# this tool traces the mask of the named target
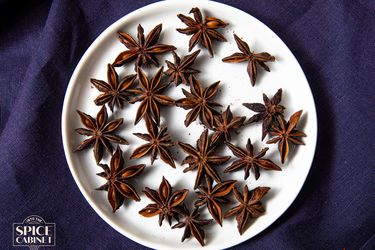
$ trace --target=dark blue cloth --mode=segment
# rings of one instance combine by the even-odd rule
[[[311,85],[318,111],[319,133],[316,154],[310,174],[298,198],[282,217],[258,236],[238,246],[238,249],[358,249],[375,249],[375,194],[374,190],[375,148],[375,2],[371,0],[354,1],[350,0],[342,1],[325,0],[285,1],[242,0],[238,1],[220,1],[238,8],[258,18],[277,33],[297,57]],[[56,240],[58,249],[140,249],[144,247],[121,235],[104,222],[87,203],[72,178],[64,156],[61,137],[60,121],[63,99],[68,82],[75,67],[86,49],[103,30],[124,15],[154,1],[74,1],[70,0],[36,1],[0,0],[0,7],[0,212],[0,248],[12,248],[12,223],[22,221],[27,215],[36,214],[57,225]]]

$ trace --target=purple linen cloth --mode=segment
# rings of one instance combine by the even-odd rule
[[[317,106],[319,126],[318,144],[312,169],[298,198],[282,217],[266,230],[254,238],[239,245],[237,249],[375,249],[375,191],[375,156],[375,2],[370,0],[352,1],[317,0],[295,1],[258,0],[242,1],[220,1],[238,8],[258,18],[278,34],[297,57],[310,83]],[[121,235],[104,222],[87,203],[73,180],[64,157],[60,130],[62,104],[67,84],[76,65],[87,48],[102,31],[124,15],[154,1],[74,1],[70,0],[36,1],[0,0],[0,212],[0,245],[2,249],[12,248],[12,223],[21,221],[30,214],[38,214],[48,221],[56,223],[56,249],[141,249],[145,248]]]

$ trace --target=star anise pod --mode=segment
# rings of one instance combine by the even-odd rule
[[[230,109],[229,105],[226,110],[220,115],[218,115],[214,117],[215,121],[215,125],[214,128],[215,132],[212,136],[212,143],[215,144],[219,142],[224,138],[226,142],[231,140],[230,130],[237,129],[242,126],[246,118],[245,116],[239,116],[233,117],[233,115]]]
[[[235,171],[243,167],[245,173],[244,177],[245,181],[248,178],[250,169],[255,175],[256,181],[260,175],[259,169],[272,170],[276,170],[280,171],[282,169],[270,160],[261,158],[265,155],[269,148],[262,149],[260,153],[254,155],[254,149],[252,144],[250,138],[249,138],[246,145],[246,150],[243,149],[234,145],[229,142],[225,142],[228,147],[236,157],[240,158],[233,162],[231,166],[230,166],[223,171],[226,173]]]
[[[223,164],[229,160],[231,156],[218,156],[213,153],[217,145],[213,145],[208,135],[208,131],[206,128],[198,140],[196,148],[188,144],[182,142],[178,142],[179,146],[189,155],[183,160],[182,165],[189,164],[189,167],[185,168],[182,172],[187,172],[196,169],[198,169],[194,187],[196,189],[200,183],[202,178],[206,175],[206,178],[210,177],[218,183],[220,183],[221,179],[214,167],[218,165]]]
[[[198,186],[199,191],[197,193],[197,199],[194,204],[194,206],[198,207],[206,205],[210,213],[217,223],[222,227],[222,223],[223,217],[222,210],[220,204],[226,204],[231,201],[225,197],[231,192],[233,188],[236,183],[237,182],[233,180],[229,180],[219,183],[213,187],[213,182],[211,178],[206,178],[206,182],[207,182],[206,186]]]
[[[144,38],[144,31],[143,27],[139,24],[137,29],[138,33],[137,36],[138,42],[135,41],[132,36],[126,33],[122,32],[118,32],[120,42],[124,44],[129,50],[120,53],[115,60],[113,64],[116,67],[121,66],[131,61],[136,60],[135,69],[144,65],[148,66],[152,64],[158,67],[159,65],[158,60],[155,55],[175,50],[176,47],[169,45],[159,44],[157,43],[161,33],[162,29],[162,23],[154,27],[147,36],[148,37]]]
[[[169,76],[169,82],[171,83],[173,82],[177,86],[182,83],[188,85],[190,85],[189,84],[188,80],[190,75],[195,74],[200,72],[201,71],[191,68],[191,67],[194,63],[197,57],[200,52],[200,50],[198,50],[193,53],[189,55],[184,56],[181,61],[179,56],[173,51],[172,52],[174,59],[174,63],[171,62],[167,60],[165,61],[167,64],[168,68],[169,69],[164,72],[164,74]]]
[[[184,204],[181,209],[178,210],[180,215],[181,215],[185,218],[180,222],[176,224],[172,227],[172,229],[185,227],[184,233],[181,240],[182,242],[186,239],[191,237],[191,235],[197,239],[199,243],[203,246],[205,245],[204,241],[205,237],[205,233],[202,227],[213,223],[212,219],[208,220],[204,220],[199,218],[200,216],[199,210],[198,212],[199,207],[194,208],[194,210],[190,213],[188,209],[185,204]]]
[[[160,109],[159,105],[170,105],[174,104],[174,100],[167,96],[161,93],[170,85],[168,84],[161,84],[162,73],[164,68],[162,66],[155,75],[149,81],[148,79],[143,71],[139,67],[137,70],[138,78],[141,84],[141,88],[130,90],[135,94],[140,95],[128,103],[133,103],[141,101],[136,114],[135,123],[136,125],[143,117],[147,116],[153,120],[159,125],[160,123]]]
[[[276,122],[277,125],[277,117],[282,116],[284,111],[285,107],[279,104],[282,98],[282,89],[279,89],[274,96],[270,99],[263,93],[263,98],[264,104],[258,103],[243,103],[243,107],[244,106],[253,111],[259,113],[252,116],[246,123],[247,124],[263,120],[262,127],[262,141],[266,135],[269,130]]]
[[[254,86],[256,82],[257,76],[257,65],[261,66],[264,69],[269,72],[270,71],[269,67],[264,63],[267,62],[271,62],[275,61],[275,57],[266,52],[257,53],[251,52],[249,47],[247,43],[242,40],[236,35],[234,33],[234,37],[238,47],[242,53],[235,53],[230,56],[226,57],[222,59],[223,62],[234,63],[238,63],[246,61],[248,61],[247,70],[249,76],[251,81],[252,86]]]
[[[238,200],[239,204],[227,211],[224,218],[230,217],[236,215],[237,224],[238,232],[242,235],[247,228],[249,222],[252,218],[256,218],[260,216],[264,213],[265,209],[262,204],[261,200],[266,194],[270,189],[269,187],[258,187],[251,191],[250,192],[246,184],[243,189],[243,195],[234,187],[233,192],[235,194],[235,198]]]
[[[128,90],[134,82],[136,75],[134,74],[126,76],[119,82],[118,75],[114,68],[111,64],[108,64],[107,77],[108,83],[104,81],[95,79],[90,79],[91,83],[101,92],[104,92],[98,96],[94,101],[96,105],[101,106],[107,104],[112,112],[114,107],[115,106],[122,108],[124,102],[129,101],[129,97],[133,95]]]
[[[105,106],[102,106],[101,110],[97,113],[96,119],[78,110],[77,111],[83,124],[86,128],[79,128],[74,130],[81,135],[90,136],[90,138],[85,140],[78,145],[73,151],[80,151],[86,149],[90,147],[94,144],[94,148],[93,150],[97,165],[100,162],[103,156],[103,146],[110,155],[114,151],[110,142],[121,144],[129,144],[126,140],[114,134],[115,130],[124,122],[122,118],[111,121],[108,121],[108,116],[107,111]]]
[[[185,120],[185,126],[188,127],[198,116],[203,124],[209,128],[212,128],[214,125],[214,116],[220,113],[213,107],[222,106],[212,100],[217,93],[219,88],[219,81],[214,83],[208,87],[203,90],[201,82],[197,80],[194,76],[190,76],[189,80],[190,82],[190,93],[184,89],[182,89],[183,93],[186,97],[176,101],[176,105],[186,110],[191,109],[188,113]]]
[[[178,14],[177,17],[189,27],[182,29],[180,28],[176,30],[183,34],[189,35],[193,35],[189,42],[189,52],[194,48],[196,44],[200,42],[200,44],[208,50],[211,56],[214,54],[212,46],[212,40],[214,39],[223,42],[227,41],[223,35],[219,33],[216,29],[226,27],[228,23],[226,23],[221,20],[217,18],[211,17],[207,17],[203,20],[202,14],[199,8],[195,7],[196,8],[192,8],[189,14],[194,13],[194,19],[191,18],[182,14]]]
[[[164,126],[159,129],[155,122],[152,121],[148,118],[146,118],[146,127],[148,131],[148,134],[134,133],[134,135],[148,142],[135,149],[133,153],[130,158],[132,159],[136,158],[140,158],[149,153],[151,153],[151,165],[157,157],[157,154],[159,154],[161,159],[166,163],[172,167],[175,168],[174,160],[168,148],[176,145],[172,142],[169,133],[168,135],[167,127]]]
[[[129,180],[139,175],[144,171],[145,165],[143,164],[126,167],[124,167],[124,161],[120,147],[117,147],[115,152],[111,159],[110,164],[110,168],[105,164],[99,164],[99,166],[103,168],[104,172],[98,173],[97,175],[106,179],[108,181],[103,185],[96,189],[99,190],[104,190],[108,191],[108,200],[114,213],[122,204],[125,198],[137,201],[140,201],[140,198],[135,189],[132,185],[128,183]]]
[[[300,138],[301,137],[306,137],[306,134],[301,131],[297,130],[296,127],[302,113],[302,109],[292,115],[289,120],[287,123],[280,115],[278,119],[279,126],[274,125],[270,131],[270,135],[275,137],[267,141],[267,144],[278,143],[278,149],[280,153],[281,162],[284,163],[289,153],[289,144],[292,143],[296,145],[304,145]]]
[[[163,221],[165,217],[170,225],[173,217],[179,222],[178,214],[176,208],[182,203],[186,197],[189,191],[185,189],[173,192],[173,190],[168,180],[163,177],[163,178],[158,191],[146,187],[143,193],[150,199],[156,203],[147,205],[146,207],[139,211],[139,215],[140,214],[145,217],[151,217],[159,215],[159,225],[161,226]]]

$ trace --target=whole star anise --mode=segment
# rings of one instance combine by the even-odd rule
[[[225,215],[225,218],[236,215],[237,225],[238,230],[241,235],[244,233],[247,228],[248,224],[251,219],[256,218],[263,214],[265,210],[261,202],[261,200],[266,194],[270,189],[269,187],[258,187],[251,191],[250,192],[246,184],[243,189],[243,195],[234,187],[233,192],[235,194],[235,198],[238,200],[239,204],[227,211]]]
[[[110,155],[114,151],[110,142],[121,144],[129,144],[126,140],[117,135],[113,134],[118,127],[124,122],[122,118],[111,121],[108,121],[108,115],[105,106],[102,106],[95,119],[89,115],[82,112],[78,110],[77,111],[83,124],[86,128],[79,128],[74,130],[81,135],[90,136],[90,138],[85,140],[78,145],[73,151],[80,151],[86,149],[90,147],[94,144],[94,155],[97,164],[100,162],[103,156],[103,146]]]
[[[301,131],[297,130],[296,127],[302,113],[302,109],[292,115],[287,123],[282,116],[278,116],[278,125],[274,125],[270,131],[270,135],[275,137],[267,141],[267,144],[278,143],[278,149],[280,153],[281,162],[284,163],[289,153],[289,144],[292,143],[296,145],[304,145],[300,138],[301,137],[306,137],[306,134]]]
[[[182,242],[186,239],[191,237],[191,235],[197,239],[199,243],[203,246],[205,245],[204,238],[205,240],[205,233],[202,227],[213,223],[213,219],[207,220],[199,219],[200,215],[199,210],[198,212],[199,207],[197,207],[190,213],[188,209],[185,204],[184,204],[182,208],[178,210],[179,214],[183,216],[184,217],[183,221],[176,224],[172,227],[172,229],[185,227],[184,233],[181,240]]]
[[[230,141],[231,139],[230,131],[234,129],[237,129],[242,126],[246,118],[245,116],[239,116],[233,117],[233,115],[230,109],[229,105],[226,110],[220,115],[215,116],[214,118],[215,120],[214,133],[212,136],[212,143],[215,144],[219,142],[223,139],[225,139],[225,141]]]
[[[189,85],[188,78],[189,80],[189,76],[200,72],[201,71],[191,68],[191,67],[194,63],[197,57],[200,52],[200,50],[198,50],[193,53],[189,55],[184,56],[181,61],[179,56],[173,51],[172,52],[174,59],[174,63],[171,62],[167,60],[166,61],[168,68],[169,69],[164,72],[164,74],[169,76],[169,83],[173,83],[177,86],[182,83],[188,85]]]
[[[161,93],[170,85],[168,84],[161,84],[162,73],[164,68],[162,66],[155,75],[149,81],[148,79],[143,71],[139,67],[137,70],[138,78],[142,87],[130,90],[130,91],[139,96],[128,102],[134,104],[135,103],[141,101],[136,114],[135,123],[136,125],[143,117],[147,116],[153,120],[159,125],[160,123],[160,109],[159,105],[170,105],[174,104],[174,100],[167,96]]]
[[[222,59],[223,62],[234,63],[238,63],[246,61],[248,61],[247,70],[249,76],[251,81],[252,86],[254,86],[256,82],[257,76],[257,65],[261,66],[264,69],[269,72],[270,71],[269,67],[264,63],[267,62],[271,62],[275,61],[275,57],[271,56],[269,53],[265,52],[257,53],[251,52],[249,47],[247,43],[242,40],[236,35],[234,33],[234,37],[238,47],[242,53],[235,53],[230,56],[226,57]]]
[[[136,60],[135,69],[144,65],[148,66],[152,64],[158,67],[159,65],[158,60],[155,55],[171,51],[176,49],[176,47],[169,45],[161,44],[157,44],[162,30],[162,23],[154,27],[147,36],[148,37],[144,38],[144,31],[143,27],[139,24],[137,29],[138,33],[137,35],[138,41],[137,43],[129,34],[122,32],[118,32],[120,42],[124,44],[129,50],[120,53],[115,60],[113,64],[116,67],[121,66],[131,61]]]
[[[139,215],[140,214],[145,217],[151,217],[159,215],[159,225],[161,226],[164,219],[166,217],[169,224],[171,225],[172,218],[175,218],[178,222],[179,220],[177,211],[177,207],[183,202],[187,195],[189,191],[185,189],[173,192],[172,188],[168,180],[163,177],[161,184],[160,184],[158,192],[154,190],[147,187],[143,191],[145,195],[155,203],[147,205],[146,207],[139,211]]]
[[[148,131],[148,134],[134,133],[134,135],[148,142],[135,149],[133,153],[130,158],[132,159],[136,158],[140,158],[149,153],[151,153],[151,165],[157,157],[157,154],[159,154],[161,159],[166,163],[172,167],[175,168],[174,160],[168,148],[176,145],[172,142],[169,133],[168,135],[167,127],[164,126],[159,129],[155,122],[152,121],[148,118],[146,118],[146,127]]]
[[[213,183],[212,179],[208,178],[206,180],[207,183],[206,186],[198,186],[199,191],[197,193],[197,199],[194,204],[197,208],[201,206],[206,205],[210,213],[217,223],[222,227],[222,223],[223,217],[222,210],[220,204],[226,204],[231,201],[225,197],[231,192],[233,188],[236,183],[237,182],[233,180],[229,180],[219,183],[213,187]]]
[[[124,102],[127,102],[132,95],[128,90],[134,82],[136,75],[134,74],[126,76],[119,82],[118,75],[114,68],[111,64],[108,64],[107,77],[108,83],[101,80],[94,79],[90,79],[91,83],[101,92],[104,92],[98,96],[94,101],[96,105],[101,106],[107,103],[111,111],[113,111],[114,106],[122,108]]]
[[[219,81],[214,83],[208,87],[203,90],[201,82],[197,80],[194,76],[190,76],[189,80],[190,82],[190,93],[184,89],[182,89],[183,93],[186,97],[176,101],[176,105],[186,110],[191,109],[188,113],[185,120],[185,126],[188,127],[198,116],[203,124],[209,128],[212,128],[214,125],[214,116],[220,113],[214,108],[221,105],[211,100],[217,94],[219,87]]]
[[[191,18],[182,14],[178,14],[177,17],[189,27],[182,29],[180,28],[176,30],[183,34],[189,35],[193,35],[189,42],[189,52],[195,47],[197,43],[199,43],[208,50],[211,56],[214,54],[212,46],[212,40],[214,39],[223,42],[227,41],[223,35],[219,33],[216,29],[226,27],[228,23],[226,23],[221,20],[217,18],[211,17],[207,17],[203,20],[202,14],[199,8],[195,7],[196,8],[192,8],[189,14],[194,13],[194,19]]]
[[[143,164],[126,167],[124,167],[124,161],[120,147],[117,147],[115,152],[111,159],[110,164],[110,168],[105,164],[99,164],[99,166],[103,168],[104,172],[98,173],[97,175],[106,179],[108,181],[103,185],[96,189],[99,190],[104,190],[108,191],[108,200],[114,213],[122,204],[125,198],[137,201],[141,200],[135,189],[132,185],[128,183],[129,180],[139,175],[144,171],[145,165]]]
[[[246,123],[247,124],[263,120],[262,127],[262,141],[266,135],[269,130],[276,122],[277,125],[277,118],[283,114],[285,107],[279,104],[282,98],[282,89],[279,89],[275,95],[270,99],[263,93],[263,98],[264,104],[258,103],[243,103],[243,107],[244,106],[253,111],[259,113],[252,116]]]
[[[256,181],[260,175],[259,169],[272,170],[276,170],[280,171],[282,169],[270,160],[268,159],[262,159],[268,150],[268,148],[262,149],[260,153],[254,155],[254,149],[252,144],[250,138],[249,138],[246,145],[246,150],[240,148],[234,145],[229,142],[225,142],[228,147],[236,157],[240,158],[233,162],[229,167],[224,170],[225,173],[235,171],[243,167],[245,173],[244,177],[245,181],[248,178],[250,169],[255,175]]]
[[[223,164],[229,160],[231,156],[218,156],[213,153],[217,145],[213,145],[208,135],[208,131],[206,128],[198,140],[196,148],[188,144],[182,142],[178,142],[178,145],[189,155],[183,160],[182,165],[189,164],[189,167],[185,168],[182,172],[187,172],[195,169],[199,169],[198,170],[195,182],[194,188],[197,188],[200,183],[202,178],[206,175],[206,178],[210,177],[218,183],[220,183],[221,179],[214,167],[215,166]]]

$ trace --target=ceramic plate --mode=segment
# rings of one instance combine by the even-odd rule
[[[303,108],[303,114],[299,126],[308,135],[304,140],[306,145],[293,148],[291,155],[285,164],[281,164],[276,144],[268,145],[261,141],[261,123],[249,125],[233,138],[233,143],[244,147],[248,137],[252,140],[257,151],[266,146],[270,148],[266,156],[282,167],[282,171],[261,171],[261,177],[256,181],[253,174],[244,182],[242,170],[231,174],[223,174],[222,170],[230,164],[218,168],[223,179],[238,179],[240,190],[246,183],[251,189],[260,186],[270,186],[271,190],[264,199],[266,210],[265,214],[255,220],[241,237],[237,231],[235,218],[225,219],[222,228],[216,224],[206,227],[206,249],[226,248],[248,240],[268,227],[285,212],[297,196],[309,172],[315,151],[317,132],[317,121],[314,101],[309,85],[299,64],[289,49],[278,36],[265,25],[251,15],[230,6],[210,1],[163,1],[146,6],[125,16],[106,29],[92,44],[81,59],[72,76],[66,93],[62,115],[62,134],[65,153],[72,175],[85,198],[101,218],[123,235],[139,243],[152,248],[165,249],[187,249],[201,246],[194,238],[181,243],[183,229],[171,229],[166,221],[159,227],[157,217],[147,218],[141,216],[137,213],[150,202],[142,193],[140,202],[128,202],[113,214],[105,191],[94,190],[102,184],[104,179],[95,175],[102,170],[96,165],[91,149],[73,154],[73,148],[86,138],[77,134],[73,129],[83,127],[75,110],[78,109],[95,117],[100,108],[92,102],[99,93],[90,83],[90,78],[106,80],[107,64],[112,62],[126,48],[117,40],[117,31],[129,32],[135,38],[138,23],[143,25],[146,34],[159,23],[163,23],[163,30],[159,42],[176,46],[178,54],[186,55],[190,37],[177,32],[175,28],[182,28],[186,26],[175,16],[180,13],[187,15],[192,7],[199,7],[205,15],[217,17],[231,24],[220,31],[229,41],[225,43],[214,42],[215,57],[211,58],[206,50],[202,50],[194,66],[202,72],[197,76],[205,86],[220,80],[220,92],[216,99],[223,105],[222,110],[229,104],[235,115],[250,117],[255,113],[241,105],[246,102],[262,102],[262,92],[272,97],[280,87],[283,91],[282,105],[286,106],[285,116],[289,119],[290,115]],[[157,189],[164,175],[174,187],[190,189],[187,201],[192,201],[195,194],[193,190],[196,171],[183,173],[185,166],[179,164],[186,155],[178,147],[173,150],[177,165],[175,170],[157,159],[151,167],[149,157],[128,161],[132,151],[145,142],[133,135],[134,132],[147,133],[143,120],[134,126],[135,115],[139,104],[129,105],[123,110],[108,111],[111,118],[123,117],[125,121],[118,134],[130,142],[129,146],[122,146],[127,166],[142,163],[147,165],[146,169],[134,185],[139,193],[146,186]],[[278,59],[269,64],[271,73],[260,70],[256,86],[251,86],[246,70],[246,63],[236,64],[223,63],[221,59],[239,50],[233,38],[234,33],[248,42],[252,50],[258,52],[267,51]],[[161,110],[162,117],[161,123],[167,125],[174,141],[183,141],[194,145],[204,128],[196,121],[186,129],[183,122],[188,111],[175,107],[166,107]],[[171,85],[166,93],[174,99],[184,98],[181,89],[188,87]],[[134,73],[134,63],[116,69],[120,76]],[[171,52],[158,57],[162,65],[166,59],[173,61]],[[156,68],[145,70],[150,77],[156,72]],[[232,155],[230,151],[222,147],[222,155]],[[204,218],[210,218],[206,208],[202,208]],[[102,162],[109,163],[109,157],[105,157]]]

